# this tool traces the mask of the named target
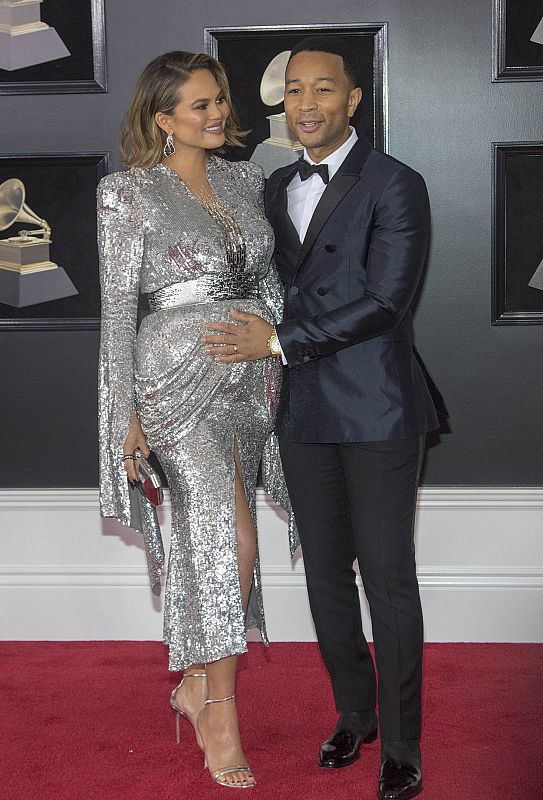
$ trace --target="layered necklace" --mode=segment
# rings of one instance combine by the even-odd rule
[[[216,195],[206,178],[198,184],[194,182],[185,180],[172,170],[177,176],[186,189],[187,193],[199,203],[215,222],[223,234],[227,264],[231,271],[235,273],[243,272],[246,266],[246,241],[237,222],[220,199]]]

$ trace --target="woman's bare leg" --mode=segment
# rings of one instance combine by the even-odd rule
[[[194,674],[201,675],[206,673],[206,664],[194,664],[184,670],[183,677],[183,681],[176,690],[175,697],[175,702],[187,715],[194,725],[199,714],[203,707],[208,695],[207,679],[199,677],[186,679],[184,678]],[[199,739],[198,731],[196,731],[197,739]],[[201,740],[197,742],[201,747]]]
[[[223,702],[211,703],[205,706],[198,718],[198,727],[203,741],[208,766],[210,773],[236,766],[247,766],[241,743],[235,699]],[[237,656],[229,656],[207,665],[209,700],[218,700],[235,695],[237,660]],[[227,785],[244,784],[255,784],[253,772],[240,770],[223,776],[220,780]]]

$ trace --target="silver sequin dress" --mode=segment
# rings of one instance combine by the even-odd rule
[[[249,162],[231,163],[211,154],[206,174],[220,205],[235,224],[244,258],[233,267],[224,230],[172,170],[163,165],[113,174],[101,180],[98,191],[98,218],[102,315],[99,379],[100,503],[102,516],[112,516],[143,533],[152,588],[158,595],[164,555],[156,512],[128,483],[122,461],[122,450],[133,410],[137,410],[149,445],[157,455],[169,482],[172,513],[172,530],[164,606],[164,640],[169,646],[171,670],[182,669],[194,663],[209,662],[246,650],[245,630],[256,626],[267,643],[258,556],[247,616],[243,616],[237,560],[234,448],[238,448],[247,500],[256,525],[255,492],[258,469],[261,464],[264,487],[288,512],[291,552],[298,543],[272,425],[279,390],[280,366],[274,358],[231,365],[215,363],[199,343],[209,320],[229,320],[228,311],[234,306],[275,322],[281,319],[282,291],[271,261],[273,234],[262,210],[263,178],[260,168]],[[151,310],[135,333],[139,294],[149,295]]]

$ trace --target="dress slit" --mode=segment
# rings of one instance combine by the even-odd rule
[[[238,439],[234,432],[232,443],[232,451],[234,466],[234,520],[235,550],[240,588],[241,603],[243,609],[243,594],[241,583],[239,556],[239,549],[238,500],[238,483],[237,479],[238,475],[244,502],[246,504],[248,515],[252,522],[255,541],[255,563],[256,559],[257,536],[256,523],[247,494],[247,486]],[[243,610],[245,624],[247,622],[251,599],[255,592],[255,574],[256,562],[253,568],[253,575],[249,591],[247,608]]]

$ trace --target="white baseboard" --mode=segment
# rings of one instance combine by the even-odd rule
[[[96,490],[55,490],[0,490],[0,521],[2,562],[0,566],[0,638],[20,640],[161,639],[161,601],[151,595],[148,586],[140,535],[111,520],[101,521]],[[428,488],[420,491],[416,538],[419,573],[427,641],[492,641],[543,642],[543,489]],[[290,561],[283,513],[260,492],[257,503],[265,605],[270,639],[278,641],[303,641],[315,639],[307,601],[301,554]],[[162,512],[164,539],[169,540],[169,510],[167,502]],[[369,639],[372,633],[367,608],[363,600],[364,625]]]

